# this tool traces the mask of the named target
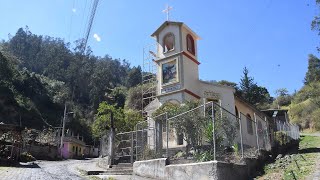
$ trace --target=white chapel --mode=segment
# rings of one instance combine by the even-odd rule
[[[213,101],[219,104],[230,112],[237,115],[241,112],[249,117],[253,117],[256,111],[260,112],[254,107],[239,97],[235,96],[235,89],[232,87],[207,82],[199,79],[199,66],[202,62],[198,58],[198,54],[197,41],[201,38],[184,23],[182,22],[165,21],[151,36],[157,41],[157,49],[155,62],[157,66],[157,99],[144,109],[149,114],[167,102],[180,104],[186,101],[193,100],[199,100],[203,102]]]
[[[218,104],[226,110],[238,117],[242,116],[243,121],[241,121],[242,126],[242,130],[248,134],[248,139],[243,139],[244,143],[253,142],[254,121],[258,122],[258,126],[261,127],[265,119],[260,117],[265,117],[265,114],[264,114],[252,105],[236,95],[233,87],[203,81],[199,79],[199,66],[202,62],[198,58],[198,54],[197,41],[201,39],[196,33],[183,22],[165,21],[151,36],[155,39],[157,44],[154,62],[157,68],[156,77],[157,81],[156,90],[156,98],[148,105],[143,109],[147,114],[149,123],[151,123],[151,126],[155,126],[155,122],[152,118],[152,113],[166,103],[181,104],[187,101],[197,100],[204,103],[212,101]],[[179,144],[178,135],[174,135],[169,141],[170,147],[175,147],[186,146],[185,142]],[[149,132],[147,133],[152,135],[153,133]]]

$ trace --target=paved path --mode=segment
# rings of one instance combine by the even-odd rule
[[[318,160],[316,165],[314,174],[310,175],[312,176],[307,177],[308,180],[320,180],[320,154],[318,154]],[[320,137],[320,133],[318,131],[317,133],[313,133],[309,134],[310,133],[306,134],[308,133],[301,133],[301,135],[317,136]],[[319,146],[318,148],[320,148]]]
[[[57,180],[61,179],[68,180],[83,180],[87,178],[83,176],[82,177],[77,168],[79,165],[92,164],[92,160],[67,160],[65,161],[37,161],[33,164],[24,165],[20,167],[16,167],[0,168],[0,180]]]
[[[320,137],[320,132],[317,132],[313,133],[300,133],[300,135],[305,135],[312,136],[316,136]]]

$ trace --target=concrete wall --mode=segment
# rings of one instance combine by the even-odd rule
[[[201,91],[199,95],[200,96],[204,98],[212,99],[217,100],[221,100],[221,106],[225,109],[233,114],[235,114],[235,107],[234,94],[234,90],[233,88],[219,85],[216,85],[208,83],[201,81],[200,85],[201,89]],[[214,95],[215,94],[219,97],[211,97],[210,94]]]
[[[31,145],[25,149],[33,156],[37,159],[49,160],[53,160],[57,158],[58,156],[58,148],[55,146],[33,145]]]
[[[266,135],[261,132],[265,127],[269,127],[265,121],[264,114],[258,111],[244,102],[237,98],[235,98],[235,105],[237,108],[240,115],[241,121],[241,126],[243,138],[243,143],[245,148],[254,147],[258,148],[257,142],[256,125],[259,125],[254,122],[256,120],[261,123],[262,127],[262,129],[261,130],[258,126],[259,146],[261,149],[270,150],[271,148],[271,144],[267,142],[265,138],[262,136]],[[252,123],[252,129],[253,133],[251,134],[249,133],[248,128],[248,123]],[[250,115],[251,119],[251,120],[247,119],[247,118],[248,113]]]
[[[156,179],[166,179],[166,175],[165,170],[167,162],[167,160],[166,158],[163,158],[159,159],[155,159],[151,160],[139,161],[134,162],[133,166],[133,170],[134,178],[132,179],[141,179],[145,178]]]
[[[187,57],[185,56],[183,56],[181,63],[183,65],[180,69],[183,74],[182,76],[184,88],[194,93],[199,96],[200,90],[199,85],[199,78],[198,65]]]
[[[248,179],[248,171],[246,165],[234,164],[212,161],[206,162],[185,164],[167,165],[167,162],[165,158],[158,159],[143,161],[136,161],[133,165],[133,180],[148,179],[157,179],[161,180],[168,179],[173,180],[177,179],[190,180],[236,180]]]

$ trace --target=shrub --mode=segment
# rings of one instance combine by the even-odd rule
[[[31,155],[31,154],[27,152],[22,152],[24,153],[21,153],[20,157],[20,161],[23,162],[29,162],[37,160]]]

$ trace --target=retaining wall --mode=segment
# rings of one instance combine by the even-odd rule
[[[182,164],[168,165],[168,162],[166,158],[162,158],[160,159],[156,159],[144,161],[136,161],[133,165],[133,179],[136,180],[157,179],[162,180],[175,180],[177,179],[188,180],[243,180],[248,179],[248,170],[246,165],[221,162],[216,161],[212,161],[197,163]]]

